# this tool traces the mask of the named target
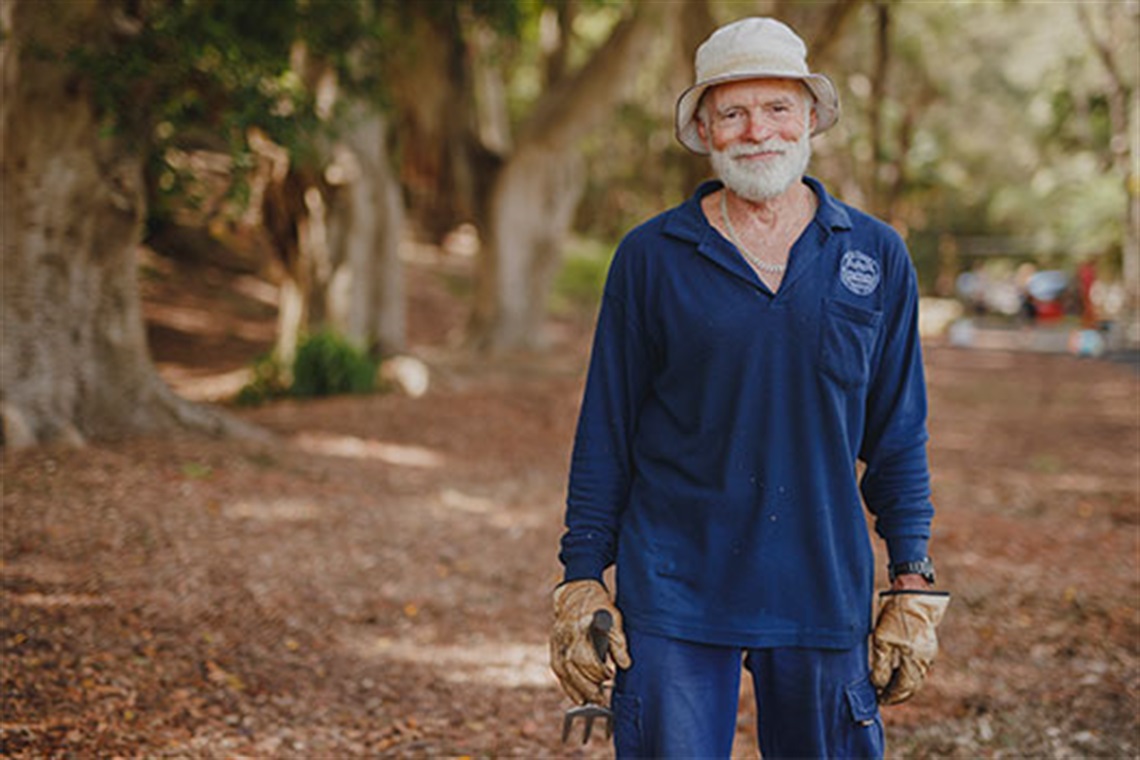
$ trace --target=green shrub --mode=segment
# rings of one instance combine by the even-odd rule
[[[298,347],[293,369],[293,382],[289,392],[294,396],[307,397],[326,396],[347,393],[367,393],[374,389],[377,363],[369,356],[332,331],[325,330],[305,338]]]
[[[262,355],[255,360],[252,367],[253,377],[239,392],[235,400],[238,405],[254,406],[285,396],[316,397],[350,393],[366,393],[375,390],[377,362],[333,331],[325,330],[301,339],[291,371],[287,371],[275,354]]]
[[[273,399],[283,397],[289,393],[289,385],[287,374],[279,361],[273,353],[260,356],[254,360],[252,369],[253,377],[239,392],[236,398],[236,403],[242,406],[256,406]]]

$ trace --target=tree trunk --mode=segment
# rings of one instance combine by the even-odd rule
[[[279,157],[280,149],[258,140],[258,152],[275,164],[263,195],[262,222],[282,265],[275,355],[286,371],[292,366],[300,340],[312,331],[329,326],[363,350],[385,353],[403,350],[406,330],[402,268],[399,252],[404,216],[401,191],[387,156],[386,126],[380,114],[362,103],[351,104],[344,137],[327,151],[321,167],[298,167]]]
[[[0,61],[3,90],[0,129],[4,163],[0,173],[3,279],[0,306],[0,411],[5,445],[14,447],[57,441],[79,444],[88,439],[193,428],[218,433],[253,431],[218,412],[179,399],[157,376],[149,355],[141,313],[135,257],[145,208],[140,156],[100,133],[86,82],[66,61],[66,52],[74,42],[99,40],[107,16],[105,4],[92,0],[57,2],[10,0],[4,4],[5,32]]]
[[[380,114],[359,112],[353,120],[356,125],[337,148],[335,161],[337,188],[329,207],[328,225],[333,267],[327,298],[329,323],[357,346],[383,355],[402,351],[406,342],[406,325],[403,271],[399,253],[404,214],[401,191],[386,152],[386,126]]]
[[[872,159],[868,186],[870,199],[870,212],[880,218],[887,219],[887,205],[884,189],[888,158],[884,120],[889,90],[888,81],[891,65],[890,22],[890,5],[884,0],[879,0],[875,3],[876,31],[875,57],[871,85],[871,98],[869,106],[870,136],[872,147]]]
[[[1121,60],[1124,47],[1113,36],[1135,31],[1138,12],[1124,4],[1116,5],[1109,4],[1099,8],[1107,28],[1103,33],[1098,32],[1088,5],[1078,5],[1078,15],[1085,33],[1105,68],[1109,86],[1108,101],[1112,134],[1110,145],[1111,163],[1123,180],[1128,204],[1124,211],[1125,231],[1122,243],[1122,274],[1126,290],[1128,315],[1131,320],[1140,319],[1140,217],[1140,158],[1137,154],[1137,145],[1140,141],[1140,106],[1137,95],[1140,84],[1135,73]]]
[[[470,336],[475,347],[494,352],[542,348],[541,328],[550,287],[560,261],[561,247],[584,187],[585,177],[576,154],[577,142],[605,118],[623,95],[627,83],[631,82],[654,36],[670,33],[673,20],[683,5],[679,3],[641,3],[633,16],[623,21],[584,67],[549,90],[536,106],[520,134],[515,149],[495,178],[483,227],[487,238],[480,258]]]
[[[842,39],[847,26],[865,0],[822,0],[804,3],[799,0],[776,0],[772,6],[772,15],[791,25],[809,46],[809,65],[816,71],[827,71],[838,42]]]
[[[385,85],[395,105],[393,129],[401,138],[400,177],[408,199],[408,221],[426,239],[437,242],[460,223],[473,221],[478,213],[484,182],[477,172],[472,154],[479,123],[475,100],[472,67],[468,65],[466,44],[460,18],[460,4],[409,3],[400,8],[404,14],[402,34],[388,49],[390,73]]]
[[[716,26],[709,0],[688,0],[684,5],[678,31],[678,44],[675,50],[675,69],[669,91],[678,94],[694,83],[694,57],[699,45],[715,30]],[[685,194],[691,193],[704,180],[712,175],[708,157],[693,154],[686,150],[679,153],[682,157],[682,189]]]
[[[306,195],[313,187],[311,179],[297,172],[286,158],[281,165],[275,167],[262,195],[262,225],[282,267],[282,277],[278,294],[277,335],[273,354],[285,369],[291,367],[302,333],[309,327],[312,308],[313,281],[315,276],[309,215],[311,204],[306,202]],[[317,210],[323,212],[323,205]]]
[[[541,327],[549,293],[560,262],[561,245],[584,188],[584,174],[581,159],[574,152],[536,144],[527,144],[518,150],[500,173],[492,197],[488,239],[482,254],[472,329],[475,347],[493,352],[543,348]]]

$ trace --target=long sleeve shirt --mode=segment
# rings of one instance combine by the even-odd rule
[[[793,646],[848,649],[870,632],[874,569],[865,503],[894,563],[924,558],[933,514],[926,454],[926,397],[918,329],[916,278],[905,245],[891,227],[830,197],[818,180],[804,178],[819,200],[816,215],[792,248],[783,281],[774,294],[704,216],[700,198],[720,188],[719,182],[705,182],[691,199],[630,231],[616,252],[604,288],[571,463],[566,518],[560,553],[566,580],[596,578],[616,562],[617,602],[628,626],[648,633],[704,643],[750,647]]]

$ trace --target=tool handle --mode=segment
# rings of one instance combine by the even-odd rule
[[[599,609],[594,614],[589,627],[589,634],[591,642],[600,661],[605,662],[607,658],[609,646],[609,635],[614,623],[613,615],[607,609]]]

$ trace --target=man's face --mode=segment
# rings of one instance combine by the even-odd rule
[[[726,186],[742,197],[755,201],[766,200],[781,194],[804,175],[811,155],[810,134],[816,117],[810,106],[810,96],[799,81],[768,79],[728,83],[710,89],[702,105],[702,118],[698,124],[699,135],[709,148],[713,169]]]

